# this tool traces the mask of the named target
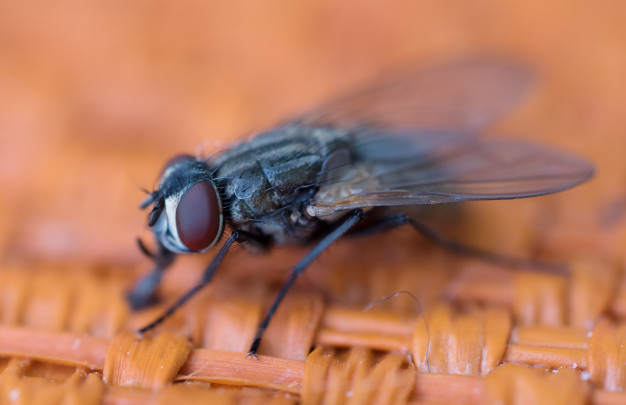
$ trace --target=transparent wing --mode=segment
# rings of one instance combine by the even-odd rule
[[[401,130],[411,128],[423,128],[446,129],[460,136],[479,133],[518,103],[531,83],[531,74],[516,64],[490,57],[483,56],[463,59],[424,70],[418,70],[394,77],[346,97],[338,99],[295,119],[292,123],[313,127],[326,126],[343,129],[357,129],[365,126],[369,127],[378,126],[394,130]]]
[[[380,148],[357,148],[361,156],[350,164],[330,169],[336,173],[322,186],[308,212],[313,215],[322,217],[339,211],[363,207],[447,203],[465,201],[522,198],[554,193],[575,186],[592,176],[594,168],[588,162],[566,153],[522,142],[497,141],[478,143],[467,143],[459,145],[442,143],[426,153],[420,153],[408,156],[410,137],[382,137],[377,139],[386,145],[384,152],[379,154]],[[372,140],[363,145],[376,145]]]
[[[564,190],[590,178],[594,168],[586,161],[562,152],[520,142],[480,142],[475,137],[519,102],[531,82],[531,75],[517,65],[501,59],[480,56],[466,58],[425,70],[411,71],[325,105],[288,123],[290,127],[309,128],[317,140],[324,138],[334,142],[338,136],[347,144],[346,148],[331,153],[324,163],[316,185],[320,186],[314,200],[307,210],[310,215],[323,216],[349,209],[380,206],[447,203],[474,200],[505,199],[536,196]]]

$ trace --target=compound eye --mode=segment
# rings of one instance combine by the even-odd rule
[[[183,245],[192,251],[201,251],[212,245],[219,236],[221,225],[221,217],[220,206],[217,194],[212,184],[207,181],[200,181],[192,186],[184,193],[179,202],[176,211],[176,224],[179,238]]]
[[[193,156],[188,154],[181,154],[173,157],[164,165],[162,170],[161,173],[161,177],[165,172],[166,170],[175,165],[178,163],[188,160],[193,160],[197,159]]]

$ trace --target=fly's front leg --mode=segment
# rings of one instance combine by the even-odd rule
[[[137,241],[140,249],[144,254],[152,259],[154,263],[154,268],[151,273],[138,280],[133,287],[126,295],[129,304],[134,311],[148,306],[154,303],[155,299],[155,293],[161,281],[164,272],[169,268],[176,258],[176,253],[172,252],[159,243],[158,244],[156,253],[150,252],[139,238]]]
[[[248,234],[238,231],[234,231],[230,237],[225,242],[204,272],[200,281],[173,304],[158,318],[151,323],[138,330],[138,334],[142,334],[156,327],[169,317],[180,307],[211,281],[213,276],[230,248],[234,242],[244,241],[250,238]]]
[[[324,251],[334,242],[341,237],[363,218],[364,214],[362,210],[358,209],[353,211],[346,215],[341,223],[332,231],[319,241],[317,245],[302,259],[296,265],[292,270],[289,278],[282,287],[274,300],[265,317],[258,327],[253,341],[246,357],[256,356],[263,334],[279,305],[299,275]]]

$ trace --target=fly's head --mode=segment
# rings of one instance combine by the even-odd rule
[[[152,204],[152,209],[148,215],[148,223],[158,241],[167,249],[176,253],[201,252],[206,251],[217,243],[224,230],[221,199],[211,175],[211,171],[205,162],[189,155],[178,155],[168,161],[163,170],[156,189],[141,203],[140,208],[145,209]]]

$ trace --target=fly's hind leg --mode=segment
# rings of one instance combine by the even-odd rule
[[[334,242],[345,234],[356,224],[363,218],[364,214],[362,210],[358,209],[350,212],[344,217],[342,222],[333,230],[320,240],[314,248],[308,252],[306,256],[299,261],[293,268],[289,278],[282,287],[274,300],[265,317],[258,327],[253,341],[246,357],[256,357],[257,352],[264,332],[277,308],[295,281],[314,260]]]
[[[435,243],[454,254],[470,257],[510,268],[534,270],[552,274],[567,275],[569,271],[565,265],[558,263],[552,263],[523,258],[511,257],[487,250],[467,245],[447,238],[429,227],[423,223],[414,219],[403,213],[397,213],[380,218],[364,227],[355,230],[349,233],[350,236],[364,236],[378,233],[408,224],[425,237]]]

